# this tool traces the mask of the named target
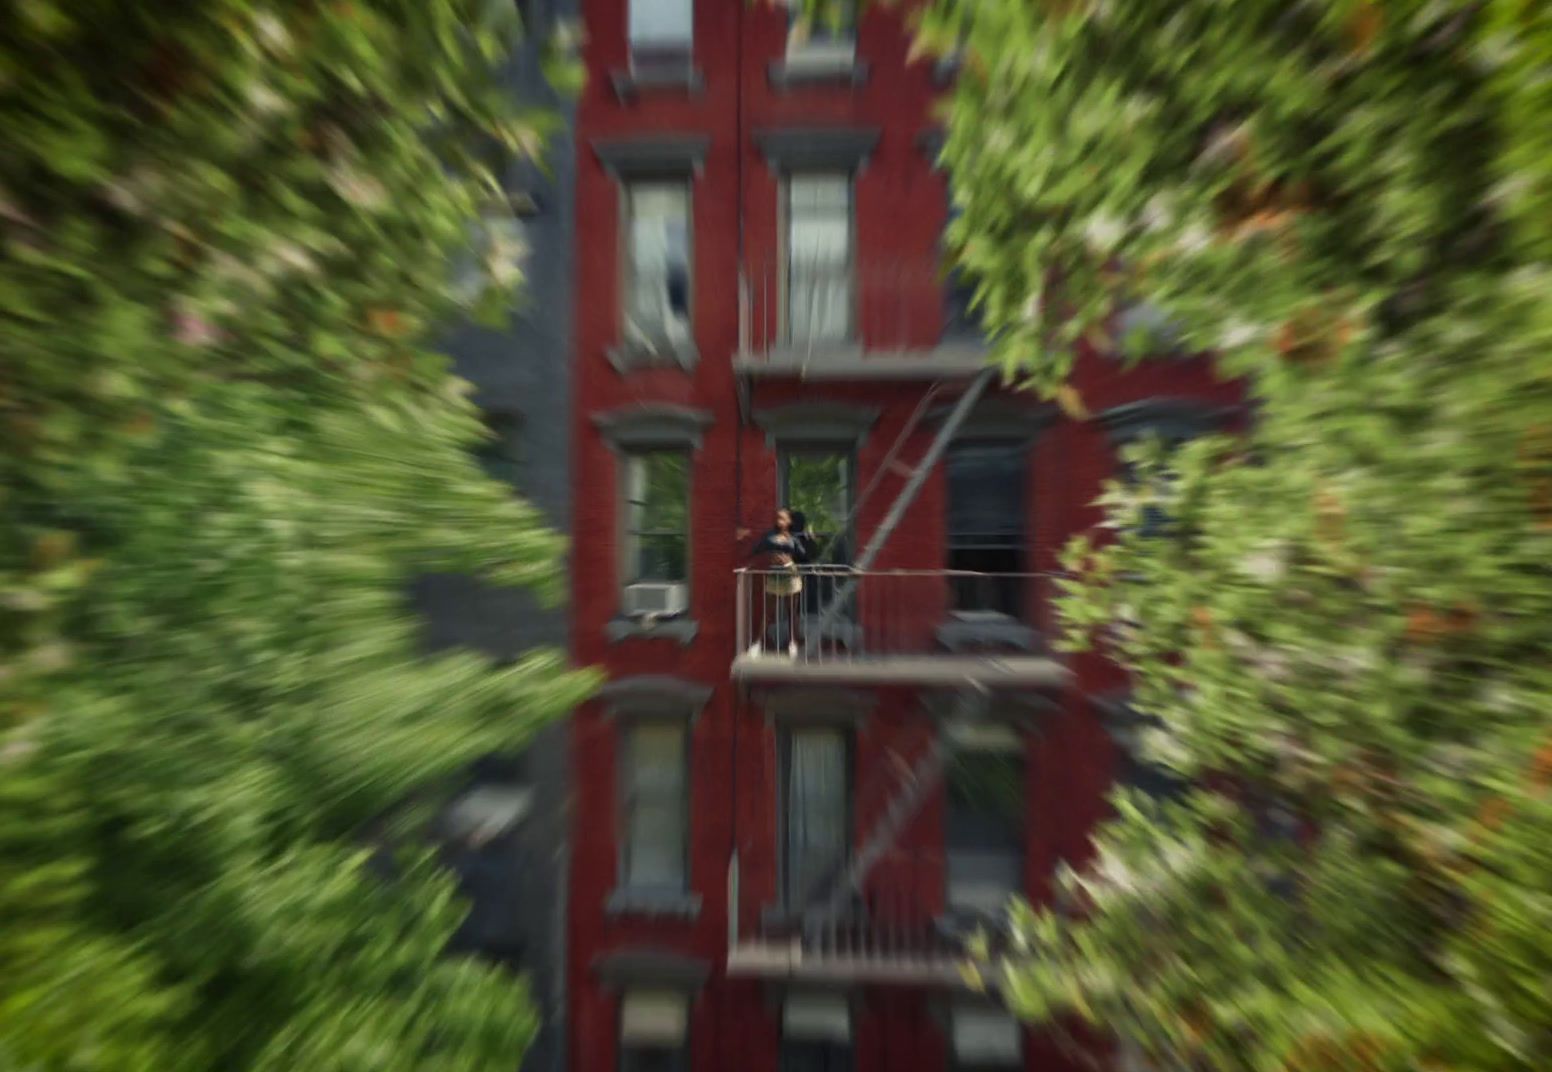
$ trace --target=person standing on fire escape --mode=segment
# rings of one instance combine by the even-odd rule
[[[811,534],[806,531],[806,517],[782,507],[776,514],[773,528],[766,532],[750,553],[751,558],[764,555],[769,558],[764,584],[769,609],[762,617],[762,627],[772,615],[776,642],[779,646],[785,617],[788,654],[796,657],[798,646],[799,599],[804,583],[798,568],[809,561],[813,547]]]

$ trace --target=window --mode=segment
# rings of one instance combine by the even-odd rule
[[[807,447],[784,447],[778,456],[778,494],[780,503],[803,513],[811,529],[819,539],[821,551],[827,551],[826,562],[843,563],[847,561],[849,532],[845,531],[851,510],[855,467],[853,453],[849,448]]]
[[[628,584],[647,582],[684,582],[688,575],[689,454],[676,449],[634,453],[624,459],[625,531],[624,535],[625,575]]]
[[[947,568],[976,575],[953,577],[954,609],[963,612],[991,612],[1019,619],[1022,613],[1025,578],[1018,575],[1024,570],[1026,446],[1023,442],[967,442],[954,444],[947,454],[948,501]]]
[[[1175,478],[1168,470],[1155,472],[1152,477],[1151,490],[1153,501],[1142,507],[1140,524],[1137,530],[1139,536],[1151,538],[1167,535],[1171,532],[1173,524],[1167,505],[1174,492]],[[1142,482],[1136,466],[1128,463],[1123,468],[1123,480],[1135,489]]]
[[[493,414],[485,415],[487,437],[480,445],[477,451],[477,459],[489,477],[507,485],[516,486],[521,470],[521,419],[512,414]]]
[[[690,190],[686,182],[657,181],[631,183],[625,188],[628,244],[625,287],[626,342],[644,349],[681,348],[691,341],[690,316]]]
[[[849,174],[797,174],[790,175],[786,184],[786,242],[787,326],[788,341],[795,344],[841,341],[852,337],[855,295],[852,179]]]
[[[961,269],[949,262],[947,248],[945,244],[945,337],[961,339],[978,336],[981,331],[979,311],[972,306],[976,288],[973,283]],[[963,211],[951,201],[948,211],[948,224],[952,227]]]
[[[619,1072],[685,1072],[688,1068],[688,996],[674,991],[644,990],[628,990],[621,999],[619,1061]]]
[[[850,1072],[852,1065],[852,1050],[850,1012],[846,999],[839,995],[810,995],[796,994],[786,1000],[783,1007],[780,1072]]]
[[[629,39],[633,66],[687,64],[691,55],[693,38],[693,0],[629,0]]]
[[[952,1032],[954,1067],[958,1072],[988,1072],[995,1069],[1016,1069],[1022,1067],[1022,1032],[1018,1023],[1004,1009],[970,1005],[960,1005],[954,1009],[952,1016]]]
[[[836,4],[833,14],[825,18],[806,21],[800,18],[799,5],[793,4],[789,9],[789,28],[787,50],[787,63],[797,65],[850,66],[854,60],[857,7],[855,0]]]
[[[626,730],[623,785],[623,869],[625,885],[632,888],[682,891],[686,886],[688,802],[686,771],[686,732],[683,722],[641,722]]]
[[[806,447],[782,448],[778,456],[778,501],[803,515],[817,539],[816,553],[825,565],[838,565],[850,562],[851,532],[846,528],[851,508],[855,473],[854,457],[850,448]],[[812,577],[804,586],[801,596],[803,614],[811,616],[819,614],[836,590],[833,577],[827,575]],[[845,598],[848,612],[855,604],[854,591]]]
[[[1022,889],[1025,791],[1025,764],[1023,740],[1010,727],[980,724],[950,727],[958,742],[946,775],[946,848],[948,879],[948,904],[953,909],[998,916],[1007,908],[1008,898]]]
[[[849,740],[843,730],[817,729],[790,729],[784,737],[782,821],[784,887],[788,909],[798,910],[822,889],[822,884],[837,874],[850,848],[851,797]]]

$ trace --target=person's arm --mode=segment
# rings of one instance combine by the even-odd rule
[[[762,535],[760,539],[746,555],[746,559],[752,559],[766,553],[772,553],[778,550],[772,543],[773,533],[769,531]]]

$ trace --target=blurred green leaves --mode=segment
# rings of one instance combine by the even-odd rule
[[[574,705],[592,683],[547,651],[503,667],[470,653],[424,658],[405,586],[427,570],[459,571],[559,598],[561,539],[474,462],[482,424],[445,360],[420,340],[476,302],[502,298],[454,291],[451,266],[499,189],[477,149],[493,136],[519,153],[539,153],[551,119],[500,92],[497,66],[517,31],[513,6],[460,0],[163,4],[17,0],[0,43],[0,373],[0,989],[0,1068],[49,1070],[306,1069],[511,1069],[535,1024],[519,983],[479,964],[441,956],[462,912],[446,876],[409,843],[391,870],[368,866],[371,824],[411,793],[433,788],[477,756],[518,746],[537,725]]]
[[[1083,1019],[1135,1040],[1159,1068],[1524,1072],[1552,1067],[1552,971],[1546,938],[1552,905],[1549,750],[1552,732],[1552,276],[1547,268],[1552,215],[1552,8],[1532,0],[1330,0],[1292,4],[1279,0],[931,0],[914,16],[923,50],[960,57],[958,83],[943,107],[959,266],[974,281],[1001,360],[1083,420],[1066,380],[1086,341],[1112,349],[1118,303],[1141,298],[1164,313],[1187,349],[1212,353],[1220,375],[1241,379],[1255,410],[1242,435],[1129,455],[1143,479],[1105,491],[1108,528],[1070,550],[1069,647],[1113,654],[1131,672],[1136,706],[1163,723],[1142,736],[1144,756],[1197,786],[1172,805],[1122,795],[1087,867],[1064,877],[1057,908],[1023,912],[1014,922],[1018,954],[985,970],[1027,1016]],[[1161,470],[1170,470],[1171,539],[1144,539],[1138,533]]]

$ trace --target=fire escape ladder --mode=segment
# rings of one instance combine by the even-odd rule
[[[931,473],[947,450],[959,428],[991,383],[998,370],[990,365],[980,373],[958,400],[870,540],[851,567],[857,573],[865,572],[872,564],[921,491]],[[852,584],[843,577],[833,586],[829,601],[817,616],[811,635],[825,636],[845,608]]]
[[[908,467],[899,460],[900,453],[929,411],[929,406],[941,394],[944,384],[940,381],[932,385],[924,394],[895,438],[886,454],[861,492],[855,499],[836,532],[843,533],[852,532],[861,512],[886,475]],[[825,565],[841,542],[832,540],[826,544],[814,561],[813,565]]]
[[[830,919],[841,913],[852,900],[861,893],[870,871],[894,846],[903,832],[920,812],[928,797],[940,783],[950,757],[952,734],[941,727],[926,750],[910,768],[887,805],[882,815],[860,848],[847,861],[845,868],[828,890],[820,917]],[[985,686],[968,681],[960,692],[951,716],[954,721],[972,720],[983,712],[988,694]]]

